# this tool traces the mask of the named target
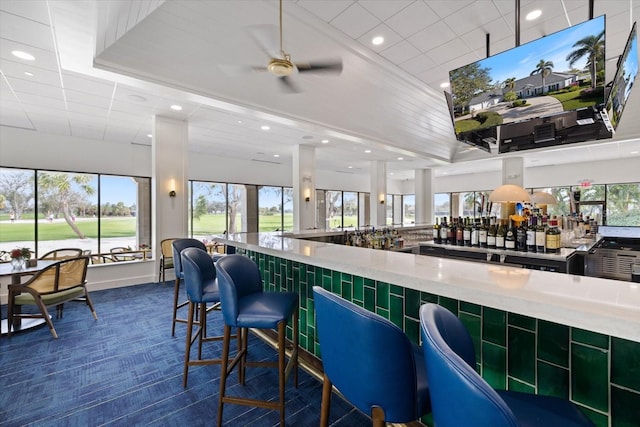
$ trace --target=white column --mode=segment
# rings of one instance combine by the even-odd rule
[[[524,176],[524,165],[523,158],[519,157],[514,157],[510,158],[504,158],[502,161],[502,185],[508,184],[517,185],[523,188]]]
[[[370,190],[370,220],[371,225],[378,226],[382,226],[386,225],[386,175],[386,163],[382,161],[371,161],[370,174],[371,181]]]
[[[433,169],[415,169],[415,224],[431,224],[433,221]]]
[[[166,238],[187,237],[188,229],[188,211],[187,207],[188,195],[188,122],[154,115],[153,126],[152,155],[152,225],[156,241],[152,242],[156,254],[160,253],[159,243]],[[175,191],[175,197],[170,197],[170,191]],[[159,259],[159,255],[154,258]]]
[[[294,231],[298,232],[316,227],[315,212],[316,202],[316,187],[315,148],[309,146],[299,145],[293,148],[293,166],[292,170],[293,176],[293,191]]]

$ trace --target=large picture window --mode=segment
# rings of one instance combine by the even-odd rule
[[[143,259],[150,255],[145,252],[136,252],[149,248],[151,242],[150,213],[150,178],[70,172],[0,168],[0,251],[7,252],[16,247],[28,247],[39,257],[55,249],[64,248],[78,248],[97,256],[93,261],[104,259],[96,255],[103,254],[110,260]],[[115,252],[132,252],[126,256],[112,257]]]

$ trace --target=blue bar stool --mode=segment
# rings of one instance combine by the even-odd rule
[[[172,323],[172,328],[171,337],[175,336],[175,331],[176,323],[187,323],[187,319],[177,318],[177,310],[188,305],[188,301],[179,302],[179,293],[181,280],[184,278],[181,261],[181,251],[187,248],[195,247],[206,251],[206,247],[203,242],[196,239],[186,238],[176,239],[171,243],[172,249],[175,277],[173,308]]]
[[[417,420],[430,411],[429,388],[422,349],[411,342],[401,329],[387,319],[358,306],[318,286],[313,286],[317,330],[324,372],[320,427],[326,427],[329,423],[330,406],[333,384],[347,400],[364,413],[370,415],[374,426],[382,427],[388,423],[405,423]]]
[[[216,262],[221,308],[224,320],[224,335],[217,425],[222,426],[223,404],[228,403],[266,408],[280,411],[280,425],[284,427],[285,409],[285,383],[293,370],[295,387],[298,387],[298,294],[290,292],[263,292],[262,278],[257,264],[248,257],[233,254],[225,256]],[[239,383],[244,386],[246,365],[278,367],[279,398],[276,402],[237,396],[227,396],[225,392],[227,378],[238,364]],[[247,348],[248,328],[263,329],[277,329],[278,343],[278,362],[247,362]],[[238,328],[240,347],[234,359],[229,363],[229,346],[232,326]],[[287,321],[292,318],[292,346],[289,360],[285,366],[286,348],[286,331]]]
[[[420,307],[420,322],[427,372],[430,384],[432,409],[434,424],[440,427],[474,426],[481,427],[524,426],[565,427],[591,427],[595,425],[573,404],[567,400],[559,398],[504,390],[495,390],[475,371],[476,361],[472,339],[464,325],[455,315],[445,308],[438,305],[429,303]]]
[[[181,253],[181,262],[188,301],[187,330],[185,349],[185,354],[183,378],[183,388],[187,386],[189,366],[221,364],[221,359],[202,359],[202,342],[221,341],[224,336],[207,336],[207,302],[219,307],[220,297],[216,276],[214,261],[208,253],[199,248],[186,248]],[[196,339],[198,339],[198,360],[191,360],[191,349]],[[199,321],[193,321],[197,310],[199,310]],[[198,326],[194,336],[193,331],[193,325]]]

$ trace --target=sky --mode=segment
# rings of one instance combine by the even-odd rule
[[[504,82],[507,78],[514,77],[520,79],[529,76],[541,59],[553,62],[553,71],[558,72],[567,71],[571,68],[566,58],[569,53],[576,49],[573,46],[575,42],[589,35],[596,35],[603,31],[605,27],[604,15],[576,25],[520,46],[479,61],[480,66],[484,68],[490,68],[491,82]],[[584,69],[588,58],[586,56],[574,63],[574,67],[578,69]]]

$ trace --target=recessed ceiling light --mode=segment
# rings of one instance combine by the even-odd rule
[[[372,44],[377,46],[382,44],[383,42],[384,44],[384,37],[381,36],[377,36],[372,39]]]
[[[182,110],[182,106],[175,104],[173,105],[171,105],[170,108],[175,111],[180,111]]]
[[[352,169],[354,167],[352,166],[348,166],[348,169]]]
[[[389,175],[394,175],[394,173],[392,172],[390,172]]]
[[[363,151],[366,153],[371,153],[371,150],[369,149]]]
[[[238,124],[242,124],[243,122],[240,120],[237,121]]]
[[[261,129],[266,131],[271,129],[270,126],[266,125],[262,125],[261,128]]]
[[[442,88],[446,88],[450,86],[450,83],[448,82],[444,82],[440,84],[441,89]]]
[[[278,158],[281,156],[278,154],[274,154],[273,157]]]
[[[403,160],[405,159],[402,157],[399,157],[396,159],[400,161]]]
[[[152,138],[152,134],[147,134],[148,139],[149,138]]]
[[[128,99],[135,102],[145,102],[147,99],[143,96],[135,94],[130,94],[129,96],[128,94]]]
[[[330,143],[329,142],[329,140],[328,139],[324,139],[320,141],[324,144]]]
[[[639,151],[631,151],[630,154],[636,154],[640,153]]]
[[[542,11],[538,9],[537,9],[528,13],[525,18],[527,21],[531,21],[536,19],[540,17],[542,13]]]
[[[29,72],[24,72],[24,75],[29,76],[30,76],[30,77],[34,75],[33,73]]]
[[[24,60],[28,60],[31,61],[35,60],[35,57],[32,55],[28,53],[21,51],[15,50],[11,52],[14,56]]]

